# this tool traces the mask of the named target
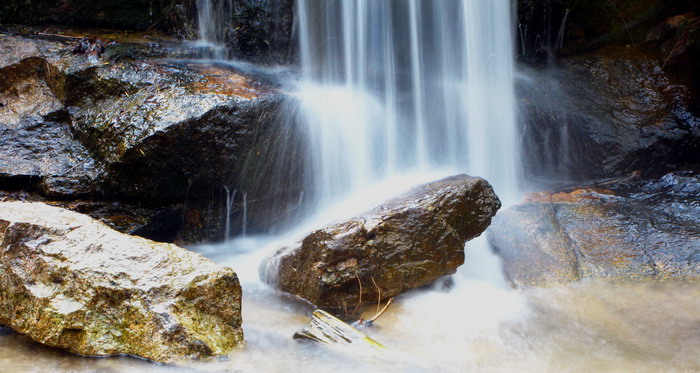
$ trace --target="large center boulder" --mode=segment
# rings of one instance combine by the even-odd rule
[[[309,234],[303,241],[294,246],[281,249],[261,266],[263,280],[283,290],[300,296],[321,307],[351,310],[362,303],[376,303],[379,298],[387,298],[430,283],[439,277],[453,273],[464,261],[464,242],[480,235],[488,226],[501,204],[488,182],[481,178],[460,175],[423,185],[362,215],[341,223],[333,224]]]
[[[170,244],[163,244],[120,233],[87,216],[39,203],[17,202],[0,202],[0,325],[5,325],[46,345],[63,348],[81,355],[99,356],[126,354],[163,362],[192,357],[204,357],[225,354],[243,342],[240,310],[241,290],[237,275],[229,268],[220,266],[199,255]]]

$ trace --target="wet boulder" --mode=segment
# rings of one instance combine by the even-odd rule
[[[277,120],[277,108],[284,99],[272,75],[237,69],[225,64],[179,63],[158,58],[142,58],[143,43],[109,45],[102,57],[71,53],[78,38],[59,38],[42,35],[29,37],[8,35],[0,38],[0,50],[9,52],[0,59],[0,88],[0,128],[7,137],[17,137],[13,141],[19,150],[29,140],[28,148],[50,147],[54,153],[66,153],[80,164],[90,164],[85,159],[90,156],[101,167],[91,182],[85,183],[78,166],[66,176],[77,175],[75,183],[84,186],[77,194],[89,193],[109,198],[145,198],[170,201],[191,198],[209,198],[212,190],[226,188],[241,189],[238,183],[245,163],[257,139],[264,139]],[[37,163],[35,157],[20,155],[21,161],[36,169],[46,167]],[[46,130],[56,134],[61,145],[47,143]],[[67,169],[62,161],[52,161],[59,174]],[[55,193],[67,198],[72,191],[65,188]],[[86,155],[74,156],[78,150]]]
[[[277,108],[283,98],[274,87],[230,68],[203,64],[179,64],[162,61],[147,62],[126,62],[88,70],[73,82],[83,90],[72,98],[76,105],[71,111],[73,129],[80,140],[106,167],[100,190],[101,194],[165,200],[178,200],[186,198],[209,198],[211,191],[228,186],[235,190],[246,160],[257,138],[262,137],[273,127]]]
[[[102,356],[125,354],[163,362],[225,354],[243,342],[240,310],[241,290],[237,275],[229,268],[220,266],[199,255],[170,244],[162,244],[117,232],[87,216],[39,203],[17,202],[0,202],[0,323],[47,345],[62,348],[81,355]]]
[[[685,169],[700,160],[700,118],[697,105],[697,95],[687,83],[662,68],[663,62],[634,48],[610,47],[592,53],[562,59],[558,66],[544,72],[534,72],[518,82],[520,108],[526,123],[524,130],[525,147],[530,150],[527,155],[528,173],[535,177],[560,177],[564,175],[576,180],[611,177],[639,170],[646,176],[661,176],[668,172]]]
[[[0,117],[0,124],[4,127],[13,127],[23,120],[29,117],[39,117],[53,112],[62,108],[63,88],[62,76],[59,70],[43,59],[35,57],[30,57],[12,65],[0,68]]]
[[[296,245],[280,250],[260,266],[263,280],[285,291],[301,296],[320,307],[350,310],[361,304],[376,303],[379,298],[387,298],[430,283],[439,277],[453,273],[464,261],[464,242],[481,235],[501,205],[488,182],[480,178],[458,175],[421,186],[364,214],[341,223],[333,224],[313,232]]]
[[[62,67],[50,62],[60,60],[58,53],[63,45],[43,40],[32,40],[22,37],[5,36],[0,39],[0,51],[6,52],[0,56],[0,141],[3,145],[0,149],[0,188],[40,190],[47,195],[61,197],[87,194],[91,189],[92,183],[100,173],[100,168],[86,148],[75,138],[70,128],[68,115],[65,110],[66,90],[66,74]],[[47,56],[53,55],[55,59]]]
[[[264,224],[259,211],[272,211],[267,216],[282,216],[277,200],[264,195],[273,183],[257,175],[274,175],[261,169],[273,169],[271,138],[282,145],[292,143],[286,133],[293,132],[280,107],[288,98],[279,88],[277,74],[249,68],[242,70],[231,65],[163,60],[164,55],[180,52],[170,42],[152,46],[146,37],[112,34],[120,42],[107,44],[102,57],[72,53],[77,39],[71,36],[75,31],[59,31],[68,35],[5,35],[0,40],[0,67],[0,76],[7,76],[0,83],[0,139],[5,146],[0,151],[0,189],[11,191],[24,190],[63,200],[131,201],[158,209],[188,202],[185,230],[178,238],[190,242],[223,239],[226,210],[239,223],[246,219],[251,230]],[[302,180],[298,168],[304,161],[302,155],[276,155],[288,165],[290,178],[285,177],[285,188],[298,197],[301,188],[298,181],[291,185],[289,179]],[[228,210],[226,193],[235,198]],[[250,211],[244,220],[241,211]]]
[[[623,279],[700,279],[700,176],[686,173],[673,173],[652,181],[639,181],[616,187],[612,190],[591,188],[559,193],[543,193],[531,196],[530,200],[501,212],[494,220],[489,232],[490,242],[502,258],[506,276],[514,286],[545,286],[577,281],[584,278]]]

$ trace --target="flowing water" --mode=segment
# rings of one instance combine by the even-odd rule
[[[233,8],[233,0],[197,0],[198,20],[198,39],[196,44],[208,53],[204,53],[216,60],[223,60],[228,58],[228,50],[226,46],[227,35],[230,23],[227,16],[231,14]]]
[[[318,192],[319,206],[324,206],[350,192],[373,184],[391,175],[421,172],[438,168],[485,177],[494,185],[499,196],[509,202],[516,197],[519,157],[513,83],[513,45],[510,1],[451,0],[431,1],[406,0],[402,1],[351,0],[331,1],[299,0],[296,7],[299,19],[301,62],[303,79],[299,94],[314,160],[311,176]]]
[[[308,371],[361,372],[574,371],[700,371],[700,288],[695,283],[615,283],[590,281],[548,289],[512,290],[501,276],[500,263],[481,237],[466,246],[466,261],[451,282],[438,281],[432,289],[424,289],[401,296],[368,334],[389,347],[383,354],[370,354],[291,340],[293,333],[307,324],[313,308],[301,300],[269,288],[258,280],[258,264],[273,250],[330,221],[357,214],[415,185],[459,172],[486,177],[506,203],[517,201],[520,164],[513,87],[512,9],[509,0],[297,0],[302,76],[296,95],[311,160],[307,193],[314,215],[286,235],[238,237],[222,244],[192,248],[237,270],[243,285],[243,316],[247,345],[226,359],[162,366],[126,357],[102,359],[82,358],[32,343],[25,337],[14,334],[0,335],[0,372],[275,372]],[[228,1],[200,0],[200,40],[208,45],[222,46],[225,25],[217,6],[231,6]],[[231,190],[227,192],[229,210],[237,194],[245,198],[245,192]]]
[[[261,285],[244,284],[244,321],[247,345],[224,360],[193,362],[176,366],[164,366],[126,357],[98,359],[83,358],[37,344],[20,335],[0,335],[0,371],[4,373],[83,372],[87,373],[146,372],[168,373],[181,372],[466,372],[700,372],[700,332],[700,287],[696,284],[674,283],[626,283],[584,282],[551,289],[535,289],[520,291],[498,289],[474,279],[466,279],[448,291],[415,292],[402,297],[379,321],[370,335],[390,348],[383,356],[365,356],[292,340],[290,336],[307,322],[311,307]]]

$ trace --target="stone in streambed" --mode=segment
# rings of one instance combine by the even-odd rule
[[[480,178],[458,175],[418,187],[404,195],[382,205],[367,213],[344,222],[327,226],[310,234],[298,245],[281,249],[261,267],[263,279],[285,291],[298,295],[321,307],[350,310],[360,303],[376,303],[378,297],[387,298],[430,283],[441,276],[454,273],[464,261],[464,242],[481,235],[501,205],[488,182]]]
[[[638,181],[615,190],[582,189],[572,192],[540,196],[501,212],[495,219],[489,231],[490,241],[502,258],[506,276],[512,284],[519,287],[556,285],[586,278],[599,278],[615,280],[636,279],[700,279],[700,176],[683,173],[674,173],[652,181]]]
[[[0,323],[47,345],[62,348],[81,355],[100,356],[127,354],[162,362],[170,362],[178,359],[224,355],[243,342],[240,308],[241,290],[237,275],[229,268],[220,266],[199,255],[169,244],[163,244],[119,233],[87,216],[39,203],[17,202],[0,202]]]

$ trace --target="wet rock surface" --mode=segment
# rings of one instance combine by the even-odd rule
[[[48,125],[43,127],[62,127],[71,130],[59,136],[77,139],[104,169],[100,179],[91,185],[95,192],[136,197],[181,198],[187,190],[194,196],[203,189],[225,185],[240,174],[241,168],[256,135],[265,130],[265,118],[271,117],[281,99],[274,84],[242,73],[228,66],[173,62],[157,59],[126,59],[107,50],[104,58],[69,53],[75,40],[61,40],[8,36],[0,40],[0,49],[11,51],[4,59],[0,73],[7,76],[0,87],[2,129],[13,129],[29,118],[39,120],[57,117],[64,125]],[[42,127],[31,123],[20,129]]]
[[[279,64],[292,63],[295,55],[293,36],[294,20],[294,0],[238,0],[233,3],[233,15],[230,30],[236,30],[230,33],[227,45],[233,52],[234,58],[265,64]]]
[[[547,70],[545,75],[537,73],[519,83],[520,106],[526,120],[525,133],[526,148],[531,149],[527,156],[528,172],[536,177],[568,177],[575,180],[612,177],[638,170],[644,175],[659,176],[671,171],[692,168],[700,158],[700,118],[697,111],[697,96],[691,87],[679,81],[678,77],[664,71],[661,62],[632,48],[615,48],[611,47],[586,55],[563,59],[558,67]]]
[[[38,0],[8,0],[0,6],[0,24],[17,23],[36,26],[57,25],[77,27],[107,28],[138,31],[159,30],[181,39],[194,40],[198,38],[198,25],[197,0],[161,0],[157,1],[135,0],[64,0],[60,1]],[[233,0],[227,14],[219,15],[228,21],[226,27],[225,43],[235,59],[271,65],[294,62],[293,49],[294,0]]]
[[[669,23],[664,19],[700,12],[700,4],[691,0],[670,1],[664,0],[621,0],[617,1],[597,0],[588,1],[566,0],[518,0],[518,7],[519,58],[523,61],[532,64],[548,63],[558,55],[571,55],[594,50],[607,45],[628,45],[638,48],[648,49],[649,33],[653,32],[654,37],[671,30],[662,24]],[[690,30],[684,26],[682,31]]]
[[[612,189],[585,189],[567,193],[543,193],[531,196],[530,201],[512,207],[498,214],[489,231],[490,240],[502,259],[506,275],[515,286],[545,286],[575,281],[585,278],[626,279],[700,279],[700,175],[680,172],[666,175],[655,181],[637,181],[616,186]]]
[[[362,215],[344,222],[331,225],[310,234],[297,246],[281,249],[261,266],[261,275],[264,281],[275,285],[282,290],[298,295],[321,307],[343,310],[351,310],[360,304],[377,302],[378,298],[387,298],[430,283],[439,277],[453,273],[464,261],[464,242],[480,235],[489,225],[492,217],[500,207],[500,202],[486,180],[463,175],[459,175],[421,186]]]
[[[220,266],[198,255],[170,244],[161,244],[117,232],[87,216],[39,203],[19,202],[0,202],[0,323],[47,345],[62,348],[82,355],[99,356],[127,354],[167,363],[178,359],[223,355],[243,342],[240,311],[241,291],[236,274],[229,268]]]
[[[8,126],[15,126],[26,117],[46,115],[62,107],[62,77],[57,69],[43,59],[37,58],[27,58],[14,65],[3,67],[0,71],[0,101],[3,105],[0,109],[0,122]]]
[[[280,98],[273,93],[268,93],[244,76],[235,74],[225,68],[138,63],[137,66],[114,66],[96,71],[97,80],[94,84],[120,84],[125,93],[99,100],[94,97],[86,98],[97,102],[75,111],[73,125],[83,143],[104,162],[109,166],[103,185],[105,194],[120,194],[135,197],[149,197],[165,199],[184,198],[186,193],[195,198],[208,194],[210,188],[220,188],[236,180],[256,136],[265,130],[265,118],[274,112]],[[196,73],[199,68],[206,69],[200,74]]]
[[[15,126],[5,126],[0,123],[0,141],[3,145],[0,149],[0,189],[22,189],[38,191],[47,196],[56,197],[77,197],[89,194],[102,171],[101,167],[92,157],[86,148],[74,138],[69,126],[65,123],[33,117],[22,121]]]
[[[0,7],[0,23],[20,23],[29,25],[56,24],[84,27],[116,28],[120,29],[137,30],[158,29],[167,30],[175,34],[186,32],[190,17],[196,16],[195,7],[195,2],[190,0],[167,0],[157,1],[135,0],[62,0],[58,1],[40,0],[6,0]]]
[[[257,160],[261,147],[273,134],[290,130],[281,126],[279,107],[286,96],[280,93],[275,76],[249,69],[244,72],[229,65],[166,60],[161,57],[179,53],[170,43],[151,45],[142,36],[131,36],[123,42],[105,42],[106,52],[101,56],[72,53],[79,37],[43,35],[6,35],[0,38],[0,55],[0,75],[5,77],[0,86],[0,138],[6,146],[0,149],[0,190],[24,190],[63,200],[92,199],[110,203],[116,201],[165,209],[188,200],[196,215],[180,221],[191,224],[179,238],[187,242],[222,239],[225,202],[220,196],[225,189],[243,191],[250,183],[243,185],[244,173],[251,165],[265,163]],[[235,215],[240,215],[243,192],[238,192]],[[262,199],[251,195],[249,208]],[[74,30],[62,30],[63,34],[78,35]],[[162,237],[162,233],[147,233],[151,237]],[[114,37],[127,38],[115,32]]]

